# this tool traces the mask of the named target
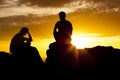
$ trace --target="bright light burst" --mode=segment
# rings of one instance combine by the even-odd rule
[[[77,36],[72,36],[72,42],[71,43],[75,46],[77,46],[75,47],[81,49],[85,48],[92,42],[93,38],[89,37]]]

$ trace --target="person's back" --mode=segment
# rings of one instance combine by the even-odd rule
[[[23,37],[19,34],[21,33],[17,33],[12,39],[11,41],[10,48],[10,52],[13,53],[17,51],[15,50],[21,49],[19,48],[24,47],[24,42]]]
[[[69,21],[65,20],[61,20],[63,21],[58,21],[56,25],[58,27],[58,31],[59,33],[64,35],[71,36],[72,34],[72,25]]]

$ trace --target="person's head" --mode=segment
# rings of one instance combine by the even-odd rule
[[[24,35],[27,33],[28,33],[28,28],[26,27],[22,27],[20,31],[21,34]]]
[[[60,11],[62,12],[59,12],[59,16],[60,20],[64,20],[66,17],[66,13],[64,11]]]

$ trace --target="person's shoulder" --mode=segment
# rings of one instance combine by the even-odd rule
[[[66,19],[63,21],[69,22],[70,22],[70,21]]]
[[[57,21],[56,24],[57,25],[61,23],[61,21]]]
[[[15,37],[20,35],[21,34],[17,33],[13,36]]]
[[[62,22],[60,21],[60,20],[56,22],[58,23]]]
[[[72,23],[68,20],[64,20],[68,23],[70,24]]]

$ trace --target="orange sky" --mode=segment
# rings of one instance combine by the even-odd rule
[[[120,22],[119,24],[120,18],[120,0],[64,0],[59,1],[57,0],[51,0],[51,2],[49,2],[49,0],[11,0],[13,1],[7,0],[0,0],[0,51],[4,51],[9,52],[9,44],[12,37],[18,32],[19,32],[20,28],[27,25],[33,38],[32,46],[36,47],[39,51],[39,52],[42,57],[46,57],[46,51],[48,48],[50,43],[54,42],[53,34],[53,30],[55,23],[59,20],[58,13],[61,11],[65,11],[67,14],[67,20],[71,21],[71,22],[73,26],[73,36],[77,36],[77,42],[85,47],[92,47],[100,45],[103,46],[112,46],[116,48],[120,48],[120,31],[119,33],[120,27]],[[84,41],[84,44],[81,44],[82,41]]]

